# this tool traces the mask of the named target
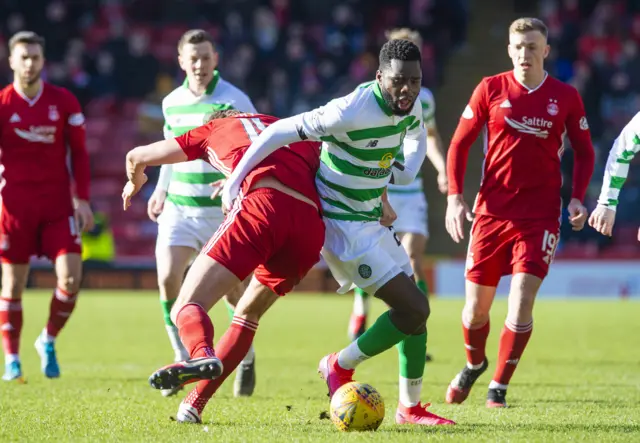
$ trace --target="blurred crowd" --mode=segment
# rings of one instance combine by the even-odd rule
[[[588,207],[593,208],[599,194],[605,164],[613,142],[621,130],[640,109],[640,0],[542,0],[539,5],[540,16],[549,27],[551,51],[548,61],[548,68],[551,74],[574,85],[580,92],[585,105],[596,150],[596,167],[588,197]],[[635,203],[640,196],[640,175],[632,171],[620,197],[620,203],[617,213],[617,244],[599,235],[591,229],[575,234],[568,229],[562,234],[565,241],[577,240],[592,248],[593,253],[601,253],[605,249],[627,250],[630,255],[638,252],[635,239],[640,219],[640,214]],[[570,192],[570,174],[572,158],[569,150],[564,160],[566,198]]]
[[[252,98],[259,111],[284,117],[315,107],[373,77],[377,66],[377,53],[384,40],[384,30],[400,25],[418,29],[424,38],[423,53],[424,85],[436,89],[443,83],[443,68],[452,52],[465,44],[468,19],[468,0],[45,0],[2,0],[0,7],[0,85],[12,81],[7,61],[6,39],[19,30],[30,29],[42,34],[47,41],[45,78],[73,90],[89,115],[88,136],[96,177],[94,196],[106,195],[102,211],[116,215],[106,201],[115,194],[120,181],[107,182],[108,177],[119,173],[122,159],[104,151],[119,148],[121,139],[132,138],[127,145],[159,137],[160,100],[184,79],[178,67],[176,44],[181,34],[189,28],[204,28],[215,36],[221,56],[220,70],[224,78],[243,89]],[[578,87],[584,100],[597,152],[597,165],[587,203],[591,209],[596,205],[604,164],[614,138],[640,107],[640,0],[540,0],[538,14],[549,25],[552,50],[547,64],[551,74]],[[636,253],[635,241],[628,241],[640,223],[640,214],[633,203],[640,195],[640,174],[631,173],[621,197],[618,232],[623,244],[617,246],[589,229],[581,233],[563,232],[564,247],[580,242],[581,252],[593,248],[594,254],[617,247]],[[117,238],[154,237],[154,226],[143,223],[143,211],[134,225],[113,220]],[[570,191],[571,151],[567,151],[563,163],[567,196]],[[531,4],[524,0],[513,4],[530,10]]]
[[[202,27],[214,36],[220,56],[220,75],[249,94],[259,111],[280,116],[288,116],[317,106],[340,94],[350,92],[357,84],[372,79],[378,66],[377,55],[387,29],[399,26],[411,26],[423,34],[423,59],[424,85],[436,88],[442,80],[442,70],[448,55],[465,41],[468,15],[466,0],[80,0],[2,0],[0,7],[0,84],[11,82],[11,73],[6,60],[6,40],[18,30],[29,29],[42,34],[47,41],[45,78],[74,92],[83,105],[87,116],[87,142],[92,164],[92,202],[97,210],[110,216],[118,256],[152,256],[157,227],[146,215],[144,204],[134,205],[124,214],[118,197],[122,183],[122,165],[126,150],[135,145],[156,140],[162,133],[161,99],[185,79],[177,64],[177,42],[185,30]],[[153,187],[147,185],[143,191],[148,196]]]
[[[285,115],[315,106],[363,81],[371,79],[377,67],[377,53],[384,40],[384,30],[397,25],[410,26],[419,29],[425,38],[424,57],[425,85],[436,86],[442,74],[438,71],[450,49],[464,41],[467,17],[464,0],[262,0],[3,0],[0,12],[1,32],[5,39],[18,30],[29,28],[42,34],[47,40],[47,75],[50,80],[68,87],[85,103],[99,97],[142,99],[155,95],[159,98],[183,79],[176,63],[176,43],[181,34],[188,28],[202,28],[211,32],[219,43],[221,70],[225,78],[248,93],[262,112]],[[0,69],[0,82],[8,81],[11,75],[5,62]],[[5,59],[6,53],[0,53],[0,60]]]

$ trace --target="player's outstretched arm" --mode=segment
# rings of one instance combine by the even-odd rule
[[[164,140],[144,146],[137,147],[129,152],[126,157],[126,168],[127,176],[129,180],[125,186],[122,194],[124,211],[130,206],[132,197],[139,192],[148,179],[144,171],[145,167],[150,166],[158,166],[164,164],[180,163],[189,160],[187,153],[174,138],[170,140]]]
[[[640,131],[640,113],[638,113],[623,129],[614,142],[607,160],[601,191],[598,200],[598,205],[589,218],[589,225],[604,235],[611,236],[614,225],[619,194],[628,174],[630,163],[640,148],[640,139],[638,135]]]
[[[431,162],[438,173],[437,179],[438,187],[441,193],[446,194],[448,189],[448,182],[446,168],[446,163],[443,142],[437,127],[435,125],[431,127],[427,127],[427,148],[426,155],[430,162]]]
[[[291,143],[302,141],[303,137],[297,129],[295,117],[279,120],[267,127],[253,142],[233,171],[227,180],[221,195],[222,203],[223,207],[231,208],[234,200],[238,195],[241,185],[248,173],[264,160],[266,157],[278,149]]]

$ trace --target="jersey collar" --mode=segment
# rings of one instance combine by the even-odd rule
[[[34,106],[38,101],[42,95],[44,88],[44,81],[42,81],[39,89],[35,97],[31,99],[31,98],[27,97],[23,92],[19,90],[14,86],[14,91],[24,100],[28,103],[30,107]]]
[[[384,99],[378,82],[375,80],[373,87],[373,91],[375,99],[377,103],[383,112],[388,116],[392,116],[393,112]]]
[[[542,80],[539,85],[538,85],[534,88],[530,88],[519,81],[515,75],[515,72],[512,71],[513,79],[523,88],[530,94],[541,88],[542,86],[545,82],[548,77],[548,73],[545,69],[544,74],[544,76]]]
[[[209,84],[208,84],[206,89],[205,92],[206,95],[212,95],[218,83],[220,78],[220,73],[216,70],[214,70],[213,77]],[[188,88],[189,83],[187,78],[186,77],[183,83],[183,87]]]

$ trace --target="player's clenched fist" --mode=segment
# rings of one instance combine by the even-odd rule
[[[611,236],[612,232],[615,222],[616,212],[612,209],[602,205],[598,205],[589,218],[589,225],[597,231],[602,234],[607,236]],[[640,232],[639,234],[639,240],[640,238]]]
[[[391,205],[388,199],[387,190],[385,189],[382,195],[382,215],[380,219],[380,223],[382,226],[389,227],[393,225],[397,218],[397,214]]]
[[[464,237],[464,220],[473,221],[473,216],[468,206],[464,200],[461,194],[448,196],[448,203],[446,213],[445,222],[447,231],[453,240],[458,244]]]
[[[147,213],[149,217],[152,221],[157,222],[159,216],[164,209],[164,204],[166,200],[167,191],[156,189],[150,198],[147,205]]]
[[[567,209],[569,213],[569,221],[574,231],[578,231],[582,230],[587,220],[587,216],[588,214],[587,210],[584,206],[579,200],[575,199],[571,199]]]

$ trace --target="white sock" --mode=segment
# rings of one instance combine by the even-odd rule
[[[249,364],[253,363],[255,357],[255,353],[253,345],[252,344],[249,350],[246,355],[241,362],[241,364]]]
[[[466,364],[469,369],[476,370],[481,368],[483,364],[484,363],[481,363],[476,365],[470,364],[472,363],[467,362],[467,364]]]
[[[356,366],[362,362],[370,358],[370,357],[363,353],[359,348],[356,340],[350,344],[345,348],[339,352],[338,359],[338,365],[344,369],[355,369]]]
[[[11,363],[20,361],[19,356],[18,354],[5,354],[5,365],[11,364]]]
[[[56,337],[52,336],[47,333],[47,330],[45,326],[40,336],[41,340],[46,343],[51,343],[55,342]]]
[[[507,390],[508,386],[508,385],[501,384],[497,382],[492,380],[489,385],[489,389],[494,389]]]
[[[415,406],[419,404],[420,400],[421,393],[422,387],[422,378],[414,379],[408,379],[400,376],[399,381],[399,400],[402,405],[407,408]]]
[[[179,336],[178,328],[173,325],[165,325],[170,342],[173,349],[175,353],[175,359],[180,361],[188,359],[190,357],[188,353],[183,345]]]
[[[371,296],[364,297],[357,293],[355,293],[354,298],[353,310],[353,314],[359,316],[366,316],[368,313],[370,304],[370,300]]]

